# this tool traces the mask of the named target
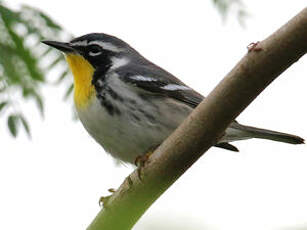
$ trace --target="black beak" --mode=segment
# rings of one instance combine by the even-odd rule
[[[57,49],[65,53],[75,52],[75,50],[71,47],[72,46],[68,43],[53,41],[43,41],[41,42],[47,45]]]

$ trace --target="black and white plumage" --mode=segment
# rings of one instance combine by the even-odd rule
[[[77,109],[79,117],[85,128],[97,142],[103,146],[106,151],[122,161],[133,163],[136,157],[145,154],[160,145],[179,125],[204,98],[203,96],[166,71],[146,59],[126,43],[119,39],[109,35],[96,33],[83,36],[75,39],[68,43],[50,42],[44,42],[66,53],[79,55],[92,65],[94,70],[91,82],[95,89],[95,94],[85,108]],[[303,143],[303,139],[297,136],[242,125],[235,121],[227,128],[224,135],[215,146],[237,151],[239,150],[228,142],[253,138],[260,138],[295,144]]]

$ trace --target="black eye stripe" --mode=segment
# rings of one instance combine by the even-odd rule
[[[93,54],[98,53],[102,51],[102,47],[98,45],[94,44],[93,45],[89,45],[87,48],[88,52],[91,53],[95,53]]]

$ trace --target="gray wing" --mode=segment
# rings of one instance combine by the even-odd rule
[[[115,71],[119,74],[121,80],[125,82],[133,85],[139,88],[144,90],[149,93],[172,98],[176,100],[186,104],[193,108],[195,108],[204,98],[203,96],[192,89],[171,74],[153,64],[147,65],[132,65],[132,64]]]
[[[116,71],[120,77],[119,78],[126,83],[131,84],[141,89],[146,92],[159,96],[163,96],[172,98],[180,102],[184,103],[188,105],[192,108],[195,108],[205,97],[186,85],[178,79],[169,73],[159,67],[153,64],[151,65],[128,65],[127,67],[121,68]],[[234,146],[230,144],[225,142],[216,144],[215,146],[229,150],[238,152],[239,150]]]

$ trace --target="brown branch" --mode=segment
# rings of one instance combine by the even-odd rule
[[[307,8],[306,8],[285,25],[265,40],[249,48],[249,52],[243,58],[234,68],[218,85],[210,94],[192,113],[183,123],[155,152],[150,158],[142,172],[143,180],[139,181],[136,170],[130,175],[133,185],[130,185],[127,179],[114,194],[106,201],[105,206],[100,212],[88,228],[88,230],[126,230],[131,229],[136,222],[158,197],[164,192],[205,152],[217,141],[227,127],[274,79],[306,53],[307,47]]]

